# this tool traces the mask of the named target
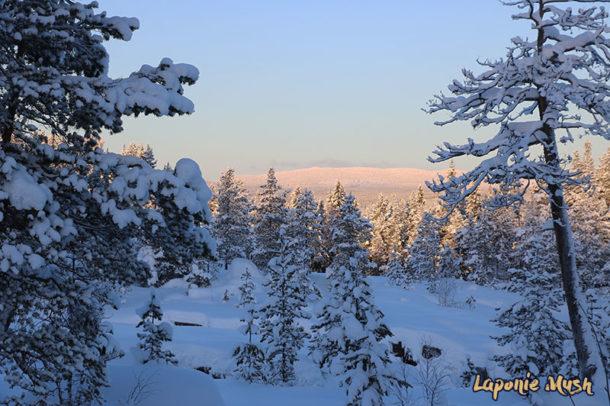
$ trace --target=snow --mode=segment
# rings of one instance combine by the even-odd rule
[[[215,383],[212,378],[198,371],[170,366],[156,365],[124,365],[111,363],[108,369],[110,387],[101,391],[109,405],[134,404],[140,404],[148,406],[165,406],[169,405],[194,406],[226,406]],[[144,383],[140,403],[133,402],[129,404],[130,394],[138,381]]]
[[[179,361],[179,366],[155,366],[152,370],[137,364],[130,350],[125,357],[110,363],[110,387],[103,391],[110,404],[119,404],[133,386],[139,373],[151,375],[164,384],[161,390],[157,389],[144,404],[151,406],[173,404],[189,405],[266,406],[300,405],[335,406],[345,403],[345,389],[340,387],[339,379],[322,375],[317,367],[308,357],[306,348],[299,352],[300,359],[295,366],[297,378],[294,386],[274,386],[247,383],[230,377],[235,366],[232,357],[233,348],[246,340],[239,330],[242,311],[236,307],[241,273],[245,267],[249,268],[257,288],[254,293],[259,304],[264,301],[264,293],[260,288],[265,278],[251,261],[236,258],[212,283],[212,287],[187,289],[184,283],[176,281],[155,290],[164,314],[164,322],[171,323],[178,321],[201,324],[202,326],[173,326],[173,341],[167,345]],[[469,356],[476,365],[486,367],[492,377],[503,376],[503,372],[489,360],[490,355],[507,351],[489,337],[502,331],[489,320],[496,316],[495,308],[512,303],[518,298],[516,294],[475,285],[469,282],[457,281],[456,303],[464,303],[468,295],[477,298],[474,310],[467,306],[443,307],[438,305],[436,297],[428,292],[423,284],[417,284],[407,291],[392,285],[386,277],[368,277],[376,304],[385,315],[385,321],[394,335],[389,341],[395,342],[402,341],[403,345],[412,349],[417,360],[424,342],[442,349],[442,362],[452,377],[445,393],[446,405],[490,405],[490,394],[483,392],[473,393],[471,388],[461,388],[459,376]],[[124,298],[120,309],[111,314],[110,320],[122,349],[137,347],[136,324],[139,320],[135,310],[143,306],[150,297],[150,288],[133,288]],[[510,406],[528,405],[527,401],[513,392],[502,392],[494,404]],[[570,399],[541,391],[536,394],[543,405],[570,406]],[[322,292],[327,292],[327,280],[323,274],[313,274],[314,282]],[[199,367],[211,368],[212,373],[227,377],[223,379],[212,379],[207,375],[194,369]],[[590,405],[603,404],[578,394],[575,399],[577,404]],[[416,384],[413,395],[417,397],[422,395]],[[223,301],[224,292],[229,291],[229,301]],[[413,375],[409,382],[415,384]]]
[[[176,163],[175,170],[176,177],[183,180],[188,187],[194,191],[194,196],[184,191],[176,197],[176,202],[180,208],[186,207],[191,212],[197,212],[201,210],[208,212],[207,203],[212,198],[212,192],[203,180],[201,171],[197,163],[191,159],[187,158],[182,158]]]
[[[43,209],[46,203],[52,199],[52,195],[49,189],[45,186],[38,184],[31,175],[27,173],[24,169],[20,168],[11,172],[9,176],[9,181],[3,185],[4,187],[2,191],[8,194],[9,200],[12,206],[19,210],[26,210],[33,209],[38,211]],[[3,168],[7,165],[5,164]]]
[[[234,348],[247,340],[240,332],[242,310],[236,307],[241,273],[248,267],[257,288],[253,294],[260,305],[266,294],[260,288],[265,278],[250,260],[235,259],[226,271],[222,270],[209,288],[189,288],[182,280],[176,280],[154,290],[157,301],[164,313],[163,323],[173,329],[173,341],[164,345],[176,355],[178,366],[138,363],[136,325],[140,319],[137,311],[150,301],[151,289],[134,287],[124,295],[119,309],[109,313],[109,320],[113,327],[114,335],[126,355],[109,363],[109,387],[103,389],[103,394],[110,405],[131,404],[126,401],[138,380],[149,382],[146,400],[140,404],[151,406],[174,404],[220,406],[310,406],[337,406],[345,403],[345,388],[340,387],[340,378],[324,376],[307,355],[307,347],[299,351],[299,361],[295,364],[296,380],[294,386],[273,386],[262,384],[250,384],[231,377],[235,365],[232,356]],[[416,360],[420,359],[422,343],[442,349],[441,364],[450,377],[444,395],[444,406],[491,405],[491,394],[484,392],[473,393],[471,388],[462,388],[460,376],[468,356],[477,366],[486,367],[492,377],[506,377],[505,373],[489,359],[491,355],[507,352],[489,337],[498,335],[503,331],[489,320],[496,316],[496,308],[513,303],[519,298],[518,294],[475,285],[469,282],[456,281],[455,307],[444,307],[437,304],[437,298],[428,292],[424,284],[414,284],[407,290],[394,286],[386,277],[368,277],[376,306],[385,314],[384,320],[394,335],[387,341],[398,342],[411,349]],[[541,390],[535,394],[540,405],[571,406],[571,399]],[[528,401],[513,392],[501,392],[495,406],[527,406]],[[603,405],[603,398],[593,398],[580,394],[575,397],[576,404],[591,406]],[[421,401],[422,391],[418,384],[415,368],[408,367],[411,371],[407,381],[414,385],[412,396]],[[328,295],[328,282],[324,274],[312,274],[313,281],[324,295]],[[15,260],[20,260],[18,247],[5,246]],[[223,379],[216,379],[195,369],[204,367]],[[467,306],[465,301],[470,295],[477,300],[474,308]],[[7,393],[9,389],[4,381],[0,379],[0,394]],[[176,321],[199,324],[203,326],[175,326]],[[401,366],[394,356],[391,368]],[[228,302],[222,299],[227,290],[230,296]],[[317,304],[312,303],[307,310],[312,311]],[[568,318],[565,308],[561,317]],[[387,398],[387,405],[392,404],[392,399]],[[312,324],[302,323],[306,329]]]

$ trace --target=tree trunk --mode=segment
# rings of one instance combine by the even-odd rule
[[[591,342],[587,342],[586,336],[591,337],[590,330],[583,306],[578,300],[581,290],[578,271],[576,267],[575,252],[571,225],[561,184],[548,184],[548,191],[555,235],[560,264],[563,287],[578,361],[580,378],[587,377],[591,379],[595,373],[598,365],[602,365],[599,353]],[[544,146],[544,155],[546,163],[558,170],[560,169],[557,147],[554,130],[544,124],[543,130],[547,136],[547,141]]]
[[[582,380],[587,376],[590,380],[596,372],[597,368],[603,365],[599,351],[587,337],[592,337],[592,333],[584,312],[583,304],[578,299],[581,295],[579,276],[576,266],[575,252],[571,225],[561,183],[547,184],[555,235],[561,270],[562,281],[579,367],[579,373]],[[550,105],[545,96],[540,96],[538,100],[538,110],[540,120],[543,124],[542,131],[546,137],[542,144],[545,162],[555,171],[560,172],[561,168],[555,132],[546,122],[545,114]],[[546,40],[544,27],[540,26],[537,30],[537,53],[541,54]],[[548,9],[544,9],[544,2],[539,0],[537,12],[541,22]],[[539,92],[541,87],[537,86]]]

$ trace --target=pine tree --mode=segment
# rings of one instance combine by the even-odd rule
[[[199,75],[196,68],[164,58],[157,67],[146,65],[127,78],[109,78],[108,73],[108,55],[102,43],[111,38],[128,40],[139,24],[136,18],[112,17],[97,11],[97,3],[23,0],[2,2],[0,14],[0,35],[3,47],[0,53],[0,165],[3,169],[0,174],[0,256],[0,366],[3,378],[18,391],[47,405],[79,405],[102,402],[100,390],[106,382],[105,368],[108,361],[119,354],[112,341],[111,330],[102,319],[102,309],[116,305],[112,298],[112,286],[145,282],[151,270],[136,257],[138,242],[156,239],[158,248],[171,253],[172,243],[185,248],[186,258],[204,256],[213,245],[205,228],[209,219],[207,187],[193,161],[184,161],[175,175],[155,170],[141,159],[103,152],[100,136],[102,131],[121,132],[123,116],[145,114],[161,116],[192,113],[194,104],[184,96],[184,85],[194,83]],[[165,226],[175,221],[183,222],[182,240],[155,238]],[[24,399],[7,399],[10,404],[24,404]]]
[[[361,271],[349,264],[338,269],[329,274],[330,284],[330,296],[318,318],[319,322],[312,327],[314,334],[310,353],[315,362],[322,368],[329,371],[334,375],[343,377],[342,386],[344,386],[349,400],[347,404],[360,405],[382,405],[382,397],[386,392],[385,367],[389,360],[387,348],[379,342],[392,334],[383,322],[383,313],[374,306],[372,294]]]
[[[142,363],[147,363],[151,361],[163,362],[170,364],[177,364],[174,354],[169,350],[162,350],[163,342],[168,342],[172,340],[172,330],[171,325],[167,322],[161,322],[163,315],[159,301],[154,291],[153,291],[145,308],[141,309],[140,314],[141,320],[135,327],[143,329],[137,335],[140,340],[139,347],[144,355]]]
[[[259,334],[259,325],[256,323],[259,318],[258,312],[256,308],[256,301],[253,294],[255,287],[249,268],[246,267],[241,277],[242,283],[239,288],[240,292],[240,302],[236,305],[245,312],[240,321],[245,323],[240,329],[242,333],[248,336],[248,342],[236,348],[233,355],[236,360],[236,367],[235,372],[243,379],[249,382],[264,382],[266,378],[265,371],[265,354],[253,340],[253,335]]]
[[[429,186],[435,192],[444,192],[443,200],[450,211],[483,182],[500,185],[509,194],[496,196],[495,203],[508,206],[523,201],[524,190],[534,181],[545,191],[552,216],[565,296],[577,354],[581,378],[589,377],[598,382],[604,382],[602,360],[582,310],[582,291],[576,261],[571,222],[564,194],[565,187],[579,182],[575,173],[564,170],[565,160],[558,145],[573,142],[573,134],[578,132],[610,139],[607,121],[610,102],[610,90],[606,83],[609,70],[610,41],[606,36],[607,11],[602,7],[574,10],[570,7],[562,8],[556,6],[557,0],[516,0],[504,3],[519,9],[513,19],[530,21],[536,40],[513,37],[506,58],[480,61],[485,72],[478,74],[463,69],[464,81],[454,80],[449,87],[452,96],[438,95],[429,103],[429,113],[445,111],[451,116],[437,125],[443,125],[457,121],[469,121],[473,127],[496,126],[497,132],[491,140],[474,141],[470,139],[462,145],[445,143],[434,152],[431,162],[442,162],[466,155],[480,157],[480,163],[471,171],[446,182],[443,178]]]
[[[226,270],[231,261],[236,258],[246,258],[248,253],[251,251],[250,244],[250,204],[246,196],[242,182],[236,179],[233,168],[228,168],[221,176],[216,187],[216,207],[214,213],[214,233],[217,243],[218,258],[223,262]]]
[[[163,216],[163,226],[152,225],[154,231],[146,235],[145,243],[161,254],[156,260],[157,281],[155,285],[160,286],[172,279],[187,278],[191,272],[193,265],[205,258],[211,257],[211,251],[213,247],[211,234],[208,226],[211,222],[211,214],[207,203],[213,194],[202,178],[201,171],[195,162],[187,158],[182,158],[177,162],[172,176],[167,176],[165,171],[154,171],[156,178],[150,177],[151,183],[156,186],[155,197],[149,204],[155,208],[157,212]],[[168,193],[169,187],[173,182],[180,182],[191,191],[189,195]],[[203,206],[200,199],[204,201]]]
[[[262,270],[266,270],[269,261],[276,256],[277,256],[281,248],[279,244],[280,230],[285,223],[287,214],[285,193],[279,185],[276,178],[274,169],[270,168],[267,176],[267,180],[265,184],[261,186],[258,195],[258,204],[256,208],[256,213],[253,230],[255,246],[252,255],[253,262]]]
[[[286,228],[282,226],[278,243],[280,247],[278,255],[269,261],[268,280],[264,285],[270,302],[260,310],[261,316],[261,342],[266,343],[266,357],[268,365],[269,375],[267,380],[272,383],[290,384],[296,379],[294,364],[298,357],[298,351],[303,347],[305,339],[309,338],[309,335],[299,323],[299,319],[310,317],[302,310],[307,306],[306,293],[302,288],[302,269],[298,264],[294,254],[298,249],[297,241],[286,232]]]

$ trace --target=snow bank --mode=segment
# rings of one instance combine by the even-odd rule
[[[212,378],[198,371],[170,366],[145,364],[147,365],[110,365],[108,369],[109,381],[110,386],[102,390],[103,395],[109,405],[132,405],[139,404],[149,406],[165,406],[169,405],[192,406],[224,406],[225,404]],[[139,386],[141,390],[133,389]]]

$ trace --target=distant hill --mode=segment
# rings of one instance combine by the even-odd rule
[[[275,172],[279,182],[284,188],[291,190],[298,186],[311,189],[317,199],[324,198],[339,179],[347,191],[353,193],[356,197],[361,207],[369,207],[381,192],[388,197],[400,199],[407,199],[421,184],[424,189],[424,194],[427,199],[432,199],[433,195],[425,185],[425,181],[435,179],[439,173],[446,174],[446,170],[434,171],[410,168],[391,168],[385,169],[364,167],[328,168],[312,167],[312,168]],[[266,180],[266,174],[258,175],[237,175],[251,195],[255,195],[258,189]]]

